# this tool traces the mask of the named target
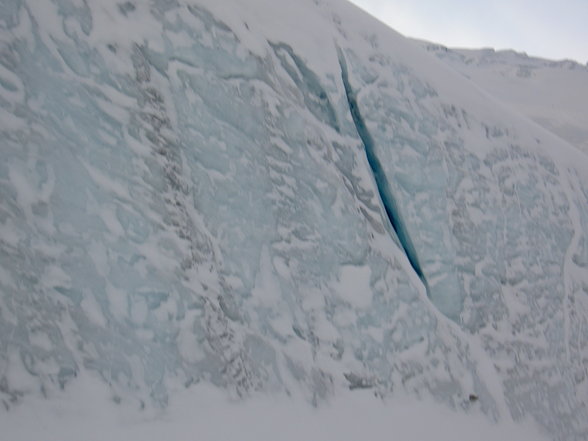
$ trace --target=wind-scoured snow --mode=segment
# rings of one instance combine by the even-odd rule
[[[210,385],[247,404],[269,395],[322,407],[367,390],[374,406],[407,395],[453,409],[465,418],[516,427],[515,421],[532,420],[553,440],[579,440],[588,437],[588,163],[585,155],[505,102],[496,99],[412,41],[406,39],[344,1],[225,0],[116,2],[9,0],[0,15],[0,391],[2,418],[12,423],[44,401],[47,409],[88,380],[102,392],[89,399],[136,410],[152,422],[153,415],[172,415],[181,396],[203,404]],[[89,394],[70,395],[74,403]]]

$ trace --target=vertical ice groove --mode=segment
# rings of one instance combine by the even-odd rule
[[[356,98],[356,94],[350,85],[346,60],[341,50],[338,47],[338,54],[341,71],[342,79],[349,108],[357,133],[364,147],[369,165],[386,214],[396,237],[407,257],[412,267],[423,283],[428,291],[428,285],[420,264],[417,253],[411,239],[394,197],[391,191],[388,179],[377,155],[375,151],[375,143],[361,114]]]
[[[304,62],[294,51],[290,46],[284,43],[270,43],[282,66],[303,95],[305,104],[312,114],[320,121],[332,127],[339,133],[340,129],[333,106],[328,97],[328,93],[321,84],[321,80]]]

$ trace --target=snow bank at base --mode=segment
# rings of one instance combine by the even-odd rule
[[[224,393],[210,386],[198,385],[176,395],[165,411],[137,410],[123,403],[115,404],[105,393],[101,383],[87,377],[63,393],[48,400],[28,402],[26,407],[16,407],[10,412],[0,414],[1,438],[16,441],[42,440],[49,441],[117,441],[151,440],[190,441],[299,441],[303,440],[324,441],[392,440],[415,441],[429,440],[444,441],[474,440],[479,441],[521,441],[528,440],[539,441],[549,439],[528,421],[522,424],[508,423],[493,424],[482,415],[457,413],[437,404],[421,402],[405,397],[383,402],[368,391],[348,391],[327,404],[316,409],[299,400],[273,397],[258,397],[242,402],[229,401]]]

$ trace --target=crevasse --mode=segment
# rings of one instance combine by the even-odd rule
[[[341,71],[342,79],[349,108],[356,130],[365,150],[368,162],[374,178],[375,183],[387,217],[391,226],[393,235],[402,248],[414,270],[424,284],[428,291],[428,286],[418,256],[395,199],[390,189],[389,182],[378,157],[375,151],[375,144],[371,135],[361,114],[356,98],[356,94],[350,85],[346,60],[340,49],[338,49],[338,54]]]

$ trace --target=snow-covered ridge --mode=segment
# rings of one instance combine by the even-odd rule
[[[438,45],[419,41],[421,45],[494,96],[588,154],[588,65],[582,65],[570,60],[555,61],[536,58],[512,51],[495,51],[491,49],[470,50],[466,49],[451,49]]]
[[[0,28],[0,394],[7,416],[36,396],[54,399],[82,378],[97,378],[114,402],[141,408],[166,407],[182,389],[198,393],[203,384],[212,384],[239,398],[264,393],[301,397],[319,406],[347,390],[367,389],[388,400],[402,393],[432,399],[465,413],[482,413],[492,420],[535,419],[555,439],[584,439],[587,433],[588,355],[588,164],[585,155],[502,100],[495,99],[434,56],[344,1],[235,0],[183,2],[89,2],[62,0],[43,2],[14,0],[3,6]]]

